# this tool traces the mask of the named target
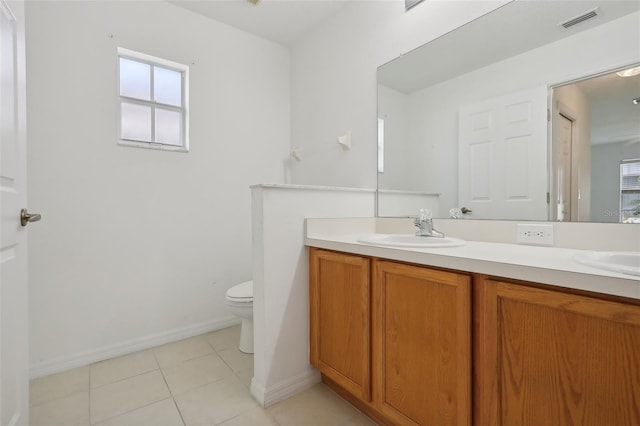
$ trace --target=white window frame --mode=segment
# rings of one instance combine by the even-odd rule
[[[181,152],[189,152],[189,66],[120,47],[118,47],[116,64],[117,74],[117,83],[116,87],[118,119],[118,145],[140,148],[153,149]],[[182,76],[182,106],[178,107],[153,101],[153,98],[149,101],[132,98],[120,95],[120,58],[124,58],[151,65],[153,70],[153,65],[174,71],[180,72]],[[152,138],[155,130],[155,109],[159,109],[180,112],[182,122],[180,138],[181,145],[172,145],[149,141],[122,139],[122,128],[121,105],[122,101],[151,107],[152,112],[151,116]],[[151,89],[153,94],[153,71],[151,77]]]
[[[377,145],[377,169],[378,173],[384,173],[384,166],[385,162],[384,155],[385,133],[385,122],[384,118],[378,118]]]

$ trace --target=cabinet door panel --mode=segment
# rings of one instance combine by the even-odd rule
[[[470,280],[468,276],[384,261],[376,261],[376,267],[373,344],[374,348],[374,400],[379,410],[397,424],[422,425],[469,425],[470,418]]]
[[[367,401],[371,400],[370,370],[370,260],[363,257],[312,249],[310,270],[311,328],[311,364],[344,388]]]
[[[479,285],[478,302],[478,319],[482,324],[475,349],[477,369],[488,373],[477,377],[476,395],[479,406],[477,420],[480,425],[609,425],[640,425],[640,307],[496,281],[486,280]],[[481,339],[495,332],[496,338]]]

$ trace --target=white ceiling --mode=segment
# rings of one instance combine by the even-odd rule
[[[333,16],[352,0],[261,0],[256,6],[246,0],[167,0],[171,3],[274,42],[290,47],[306,34]]]

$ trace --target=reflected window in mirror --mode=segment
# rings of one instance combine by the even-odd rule
[[[632,160],[623,160],[620,165],[620,221],[623,223],[640,223],[640,159],[634,159]]]
[[[378,135],[377,150],[378,160],[377,169],[378,173],[384,173],[384,118],[378,118]]]

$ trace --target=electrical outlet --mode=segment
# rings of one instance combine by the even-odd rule
[[[549,224],[517,224],[517,242],[521,244],[547,245],[552,247],[553,243],[553,225]]]

